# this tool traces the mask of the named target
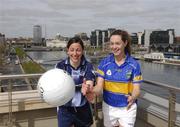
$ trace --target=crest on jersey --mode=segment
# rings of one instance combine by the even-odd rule
[[[108,75],[112,75],[111,70],[107,70],[106,74]]]
[[[130,71],[126,72],[126,78],[129,78],[127,79],[131,78],[132,72],[133,71]]]

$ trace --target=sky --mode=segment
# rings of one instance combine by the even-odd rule
[[[175,35],[180,37],[180,0],[0,0],[0,33],[4,33],[6,37],[33,37],[33,25],[42,25],[42,30],[43,36],[49,38],[53,38],[58,33],[63,36],[74,36],[74,34],[81,32],[86,32],[89,36],[92,30],[98,29],[105,30],[109,28],[123,29],[128,31],[130,33],[138,32],[142,32],[146,29],[160,29],[164,30],[171,29],[175,29]]]

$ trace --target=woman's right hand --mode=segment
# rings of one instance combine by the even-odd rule
[[[93,91],[93,83],[92,85],[91,81],[88,81],[84,80],[82,84],[82,86],[81,90],[82,94],[86,97],[88,101],[92,103],[95,97],[95,93]]]
[[[88,92],[85,96],[88,101],[92,103],[94,103],[94,99],[96,95],[95,94],[93,91],[89,91],[91,92]]]
[[[85,96],[88,90],[88,85],[86,84],[86,80],[83,80],[81,91],[84,96]]]

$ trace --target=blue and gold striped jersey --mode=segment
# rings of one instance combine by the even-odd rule
[[[127,101],[127,96],[125,95],[131,94],[133,89],[133,84],[142,82],[142,76],[140,66],[138,62],[133,58],[127,54],[126,57],[125,62],[121,65],[120,66],[115,63],[114,55],[112,54],[110,54],[100,62],[97,72],[98,76],[104,78],[105,81],[103,91],[103,98],[106,103],[112,106],[119,107],[123,107],[127,106],[128,102]]]

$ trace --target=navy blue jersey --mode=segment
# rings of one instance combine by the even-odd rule
[[[65,106],[79,107],[84,105],[87,102],[86,98],[82,95],[81,90],[81,86],[82,84],[84,79],[89,80],[90,80],[94,81],[95,79],[94,70],[92,64],[87,61],[83,55],[79,66],[77,69],[76,69],[70,65],[70,61],[69,58],[65,58],[67,59],[61,61],[58,63],[57,63],[55,67],[61,69],[65,70],[66,71],[71,75],[74,80],[76,87],[75,95],[69,102],[64,105]]]

